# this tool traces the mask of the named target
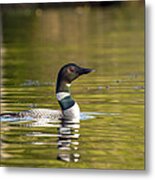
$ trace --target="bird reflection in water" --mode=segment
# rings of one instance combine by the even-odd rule
[[[79,141],[78,143],[78,141],[80,134],[79,135],[80,124],[79,122],[63,121],[58,129],[58,154],[57,159],[60,160],[68,162],[78,162],[80,158],[80,154],[78,154]]]

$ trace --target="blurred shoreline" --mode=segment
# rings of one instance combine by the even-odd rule
[[[9,7],[9,9],[16,8],[20,8],[24,9],[31,8],[38,8],[47,9],[52,7],[56,8],[65,7],[69,7],[84,6],[89,7],[93,6],[94,8],[94,6],[99,7],[97,6],[103,7],[120,6],[122,4],[131,2],[130,3],[132,2],[130,1],[92,1],[88,2],[49,2],[43,3],[45,2],[41,3],[18,3],[10,4],[12,3],[8,4],[0,4],[0,5],[2,8],[2,10],[8,10]],[[135,0],[137,1],[132,1],[133,3],[136,2],[143,4],[146,2],[143,0]]]

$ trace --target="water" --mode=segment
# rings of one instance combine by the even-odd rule
[[[1,89],[2,96],[1,107],[1,112],[16,112],[33,108],[43,108],[58,109],[60,108],[55,96],[55,84],[59,68],[64,64],[74,62],[84,67],[90,67],[97,71],[81,77],[74,82],[71,88],[72,95],[79,105],[81,110],[81,123],[76,125],[62,125],[60,121],[52,122],[41,120],[37,123],[31,119],[22,120],[18,119],[9,119],[1,121],[1,141],[2,153],[1,160],[2,166],[31,167],[89,168],[110,169],[144,169],[144,19],[143,4],[139,2],[123,2],[117,6],[83,6],[79,5],[73,6],[52,6],[48,8],[24,6],[16,9],[12,4],[12,9],[4,5],[2,10],[3,42],[1,51],[3,56],[2,63],[2,70],[3,76],[2,81],[3,85]]]

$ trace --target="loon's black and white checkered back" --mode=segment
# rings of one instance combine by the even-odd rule
[[[53,120],[57,119],[61,119],[63,116],[61,111],[59,110],[44,109],[40,108],[35,108],[37,109],[26,110],[28,111],[23,111],[15,113],[6,113],[0,114],[0,117],[9,118],[26,118],[28,117],[36,119],[41,118],[48,118]]]
[[[19,117],[22,117],[20,118],[25,117],[40,118],[46,118],[55,119],[59,119],[63,117],[62,112],[60,110],[56,110],[46,109],[36,108],[38,109],[32,109],[27,111],[23,111],[18,113]]]

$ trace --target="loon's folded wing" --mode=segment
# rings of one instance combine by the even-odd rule
[[[35,108],[37,109],[33,109],[26,111],[20,112],[19,115],[20,117],[29,116],[35,118],[46,118],[57,119],[62,118],[62,112],[59,110],[44,109],[40,108]]]
[[[8,113],[0,114],[0,117],[19,118],[24,118],[28,117],[37,118],[43,118],[58,119],[62,118],[62,112],[59,110],[44,109],[40,108],[35,108],[37,109],[32,109],[28,110],[15,113]]]

